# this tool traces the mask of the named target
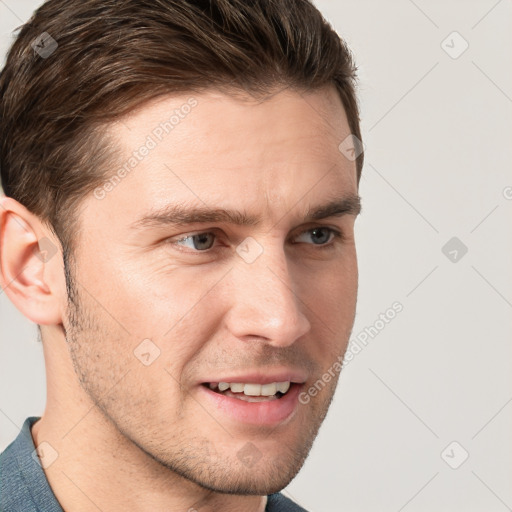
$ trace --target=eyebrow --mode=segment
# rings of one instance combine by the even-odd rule
[[[131,224],[130,228],[135,230],[147,228],[152,228],[169,225],[182,226],[191,224],[210,223],[223,223],[244,226],[257,226],[261,224],[261,218],[245,213],[247,212],[220,208],[212,208],[205,206],[190,206],[178,203],[179,204],[170,204],[158,210],[148,212]],[[348,215],[358,216],[361,211],[361,199],[359,195],[351,194],[346,196],[332,200],[324,204],[310,208],[304,218],[305,222]]]

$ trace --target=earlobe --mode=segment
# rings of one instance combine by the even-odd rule
[[[55,267],[58,263],[59,249],[46,233],[46,229],[38,218],[29,212],[23,205],[11,198],[2,198],[0,204],[0,286],[15,306],[32,322],[42,325],[58,324],[62,321],[60,312],[57,282],[52,279],[55,274]]]

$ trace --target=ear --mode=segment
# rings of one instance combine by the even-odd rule
[[[4,292],[23,315],[33,322],[40,325],[52,325],[62,323],[62,301],[65,296],[65,284],[61,245],[56,238],[40,220],[17,201],[8,197],[0,197],[0,282],[1,292]]]

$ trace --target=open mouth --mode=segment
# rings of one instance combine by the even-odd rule
[[[273,376],[273,378],[288,380],[269,382],[267,377],[246,375],[245,377],[249,382],[237,382],[213,381],[200,383],[199,388],[200,396],[204,397],[206,406],[235,421],[239,424],[267,426],[285,425],[295,417],[299,408],[298,396],[306,381],[302,376],[295,377],[279,376]],[[243,380],[242,376],[232,378],[232,380]],[[250,382],[251,380],[258,380],[261,382]],[[291,381],[296,378],[296,382]]]
[[[288,381],[283,382],[275,382],[266,384],[250,383],[233,383],[219,382],[203,383],[203,385],[218,394],[248,402],[266,402],[280,399],[288,393],[293,388],[299,384]]]

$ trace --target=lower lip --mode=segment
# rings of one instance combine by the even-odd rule
[[[261,402],[248,402],[243,400],[230,397],[213,391],[204,385],[200,385],[200,391],[207,401],[211,401],[214,407],[233,419],[239,422],[250,424],[271,426],[284,422],[292,417],[298,406],[298,398],[302,385],[294,384],[285,395],[278,399]]]

